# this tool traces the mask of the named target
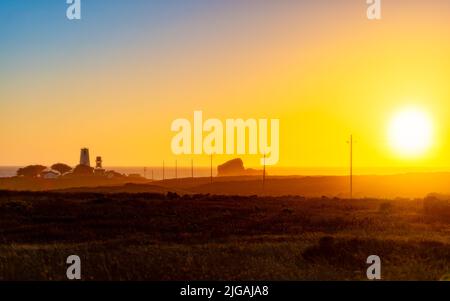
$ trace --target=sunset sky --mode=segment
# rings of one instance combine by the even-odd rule
[[[435,170],[450,170],[450,2],[446,0],[383,1],[381,21],[368,21],[365,0],[338,1],[246,0],[160,0],[156,1],[82,0],[82,21],[66,20],[66,0],[1,0],[0,8],[0,165],[50,164],[60,161],[76,165],[81,147],[89,147],[92,156],[101,155],[108,166],[148,166],[175,159],[169,144],[174,134],[170,130],[171,122],[178,118],[193,119],[194,110],[202,110],[205,118],[280,118],[280,167],[323,167],[331,169],[348,166],[348,136],[352,133],[355,138],[355,168],[376,172],[391,168],[401,171],[413,167]],[[432,127],[430,147],[420,155],[411,157],[396,151],[389,142],[390,123],[399,113],[413,107],[429,117]],[[258,166],[260,155],[244,157],[246,165]],[[193,157],[199,165],[208,165],[208,156]],[[178,161],[187,163],[191,156],[179,156]],[[216,159],[220,162],[237,156],[224,156]]]

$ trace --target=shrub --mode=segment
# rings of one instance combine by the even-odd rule
[[[424,200],[423,206],[424,212],[427,215],[431,216],[435,218],[443,219],[450,222],[450,198],[445,196],[433,195],[428,195]]]
[[[379,205],[379,212],[384,213],[390,213],[392,211],[393,207],[393,205],[389,202],[384,202]]]

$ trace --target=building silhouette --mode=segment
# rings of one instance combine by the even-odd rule
[[[97,156],[96,159],[96,169],[102,169],[102,158],[101,156]]]
[[[87,148],[82,148],[80,154],[80,165],[88,166],[90,167],[89,149]]]

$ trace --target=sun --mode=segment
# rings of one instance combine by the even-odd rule
[[[409,108],[401,111],[394,115],[389,126],[389,139],[390,145],[395,152],[402,157],[411,158],[418,157],[424,154],[431,147],[433,138],[433,125],[431,119],[425,111],[415,108]]]

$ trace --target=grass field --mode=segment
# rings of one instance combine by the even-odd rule
[[[0,195],[0,280],[66,280],[66,257],[75,253],[82,259],[82,279],[87,280],[366,280],[366,258],[371,254],[380,256],[382,261],[382,278],[388,280],[437,280],[445,278],[450,272],[450,207],[447,202],[433,199],[401,199],[391,200],[369,199],[347,200],[326,198],[231,196],[156,194],[131,194],[20,192],[2,191]]]

